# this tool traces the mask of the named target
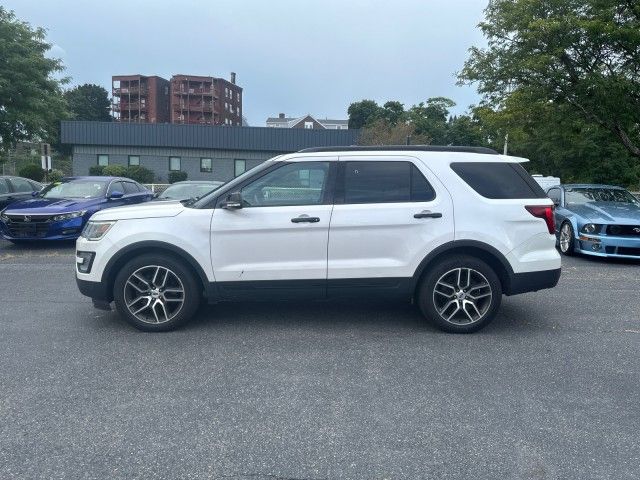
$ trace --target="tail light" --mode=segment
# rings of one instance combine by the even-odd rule
[[[555,234],[555,225],[554,210],[554,206],[525,206],[526,210],[530,212],[534,217],[543,219],[546,223],[548,230],[550,234]]]

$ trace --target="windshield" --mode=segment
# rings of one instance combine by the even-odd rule
[[[83,181],[57,182],[49,185],[40,192],[40,196],[44,198],[97,198],[105,195],[108,182],[106,181],[94,180],[88,181]]]
[[[639,204],[638,200],[629,192],[623,189],[601,188],[588,187],[584,188],[574,188],[566,190],[565,198],[567,204],[584,204],[590,202],[611,202],[629,204]]]
[[[266,161],[248,170],[242,174],[217,188],[215,191],[201,198],[196,202],[187,206],[194,208],[213,208],[213,206],[209,204],[211,200],[211,196],[220,190],[228,190],[230,194],[232,189],[233,191],[234,186],[238,185],[244,181],[248,177],[264,169],[271,167],[274,163],[271,161]],[[279,158],[279,156],[272,159],[273,160]]]
[[[198,198],[218,188],[222,183],[220,185],[204,184],[187,184],[175,185],[168,187],[165,191],[160,194],[158,198],[163,199],[171,199],[180,200],[192,198]]]

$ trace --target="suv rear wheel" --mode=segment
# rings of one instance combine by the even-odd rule
[[[474,257],[468,256],[460,256],[447,258],[430,267],[418,290],[418,304],[424,316],[436,326],[442,330],[454,333],[471,333],[483,328],[493,320],[501,303],[502,291],[500,280],[494,270],[484,262]]]
[[[114,300],[117,311],[121,316],[138,329],[146,331],[165,331],[174,329],[194,315],[200,303],[200,290],[199,285],[193,274],[177,259],[156,254],[146,254],[132,259],[119,271],[114,283]]]

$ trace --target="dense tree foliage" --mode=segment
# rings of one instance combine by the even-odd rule
[[[110,102],[107,90],[100,86],[93,84],[82,84],[64,92],[64,96],[67,102],[71,117],[75,120],[104,121],[111,121],[110,108]]]
[[[0,149],[5,150],[14,146],[16,142],[23,140],[41,140],[53,143],[57,136],[59,120],[66,117],[66,106],[62,93],[63,80],[56,77],[64,68],[60,60],[48,58],[46,54],[51,45],[45,41],[45,31],[40,28],[33,28],[28,23],[17,20],[13,13],[0,6]]]

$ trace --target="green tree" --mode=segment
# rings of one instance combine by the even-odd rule
[[[380,118],[367,124],[362,130],[358,141],[359,145],[406,145],[408,138],[412,144],[429,144],[429,137],[416,133],[414,125],[408,122],[399,122],[394,125],[382,118]]]
[[[348,126],[351,129],[361,129],[368,123],[378,118],[381,113],[381,108],[374,100],[364,100],[352,103],[348,108],[349,121]]]
[[[84,84],[73,88],[64,92],[64,96],[67,102],[71,117],[76,120],[103,121],[111,121],[110,108],[110,102],[107,90],[100,86],[93,84]]]
[[[430,139],[429,143],[437,145],[446,145],[448,140],[447,136],[448,128],[447,122],[450,109],[455,106],[455,102],[447,98],[441,97],[433,97],[412,107],[407,114],[409,121],[415,126],[415,130],[418,135],[426,136]]]
[[[488,42],[487,48],[472,48],[469,57],[459,78],[463,82],[477,83],[486,101],[491,107],[498,108],[515,92],[541,102],[549,102],[555,110],[582,116],[588,122],[594,124],[609,132],[633,157],[640,158],[640,3],[636,1],[608,0],[490,0],[480,27]],[[561,110],[566,106],[570,107],[569,111]]]
[[[401,102],[397,101],[387,101],[377,115],[381,118],[386,122],[391,125],[396,125],[397,123],[406,119],[406,114],[404,106]]]
[[[33,28],[28,23],[18,20],[13,13],[0,6],[0,149],[5,151],[21,140],[41,140],[55,143],[59,120],[66,117],[66,107],[62,92],[62,86],[66,81],[55,76],[64,70],[61,60],[48,58],[44,56],[51,46],[45,39],[45,30],[41,28]]]

